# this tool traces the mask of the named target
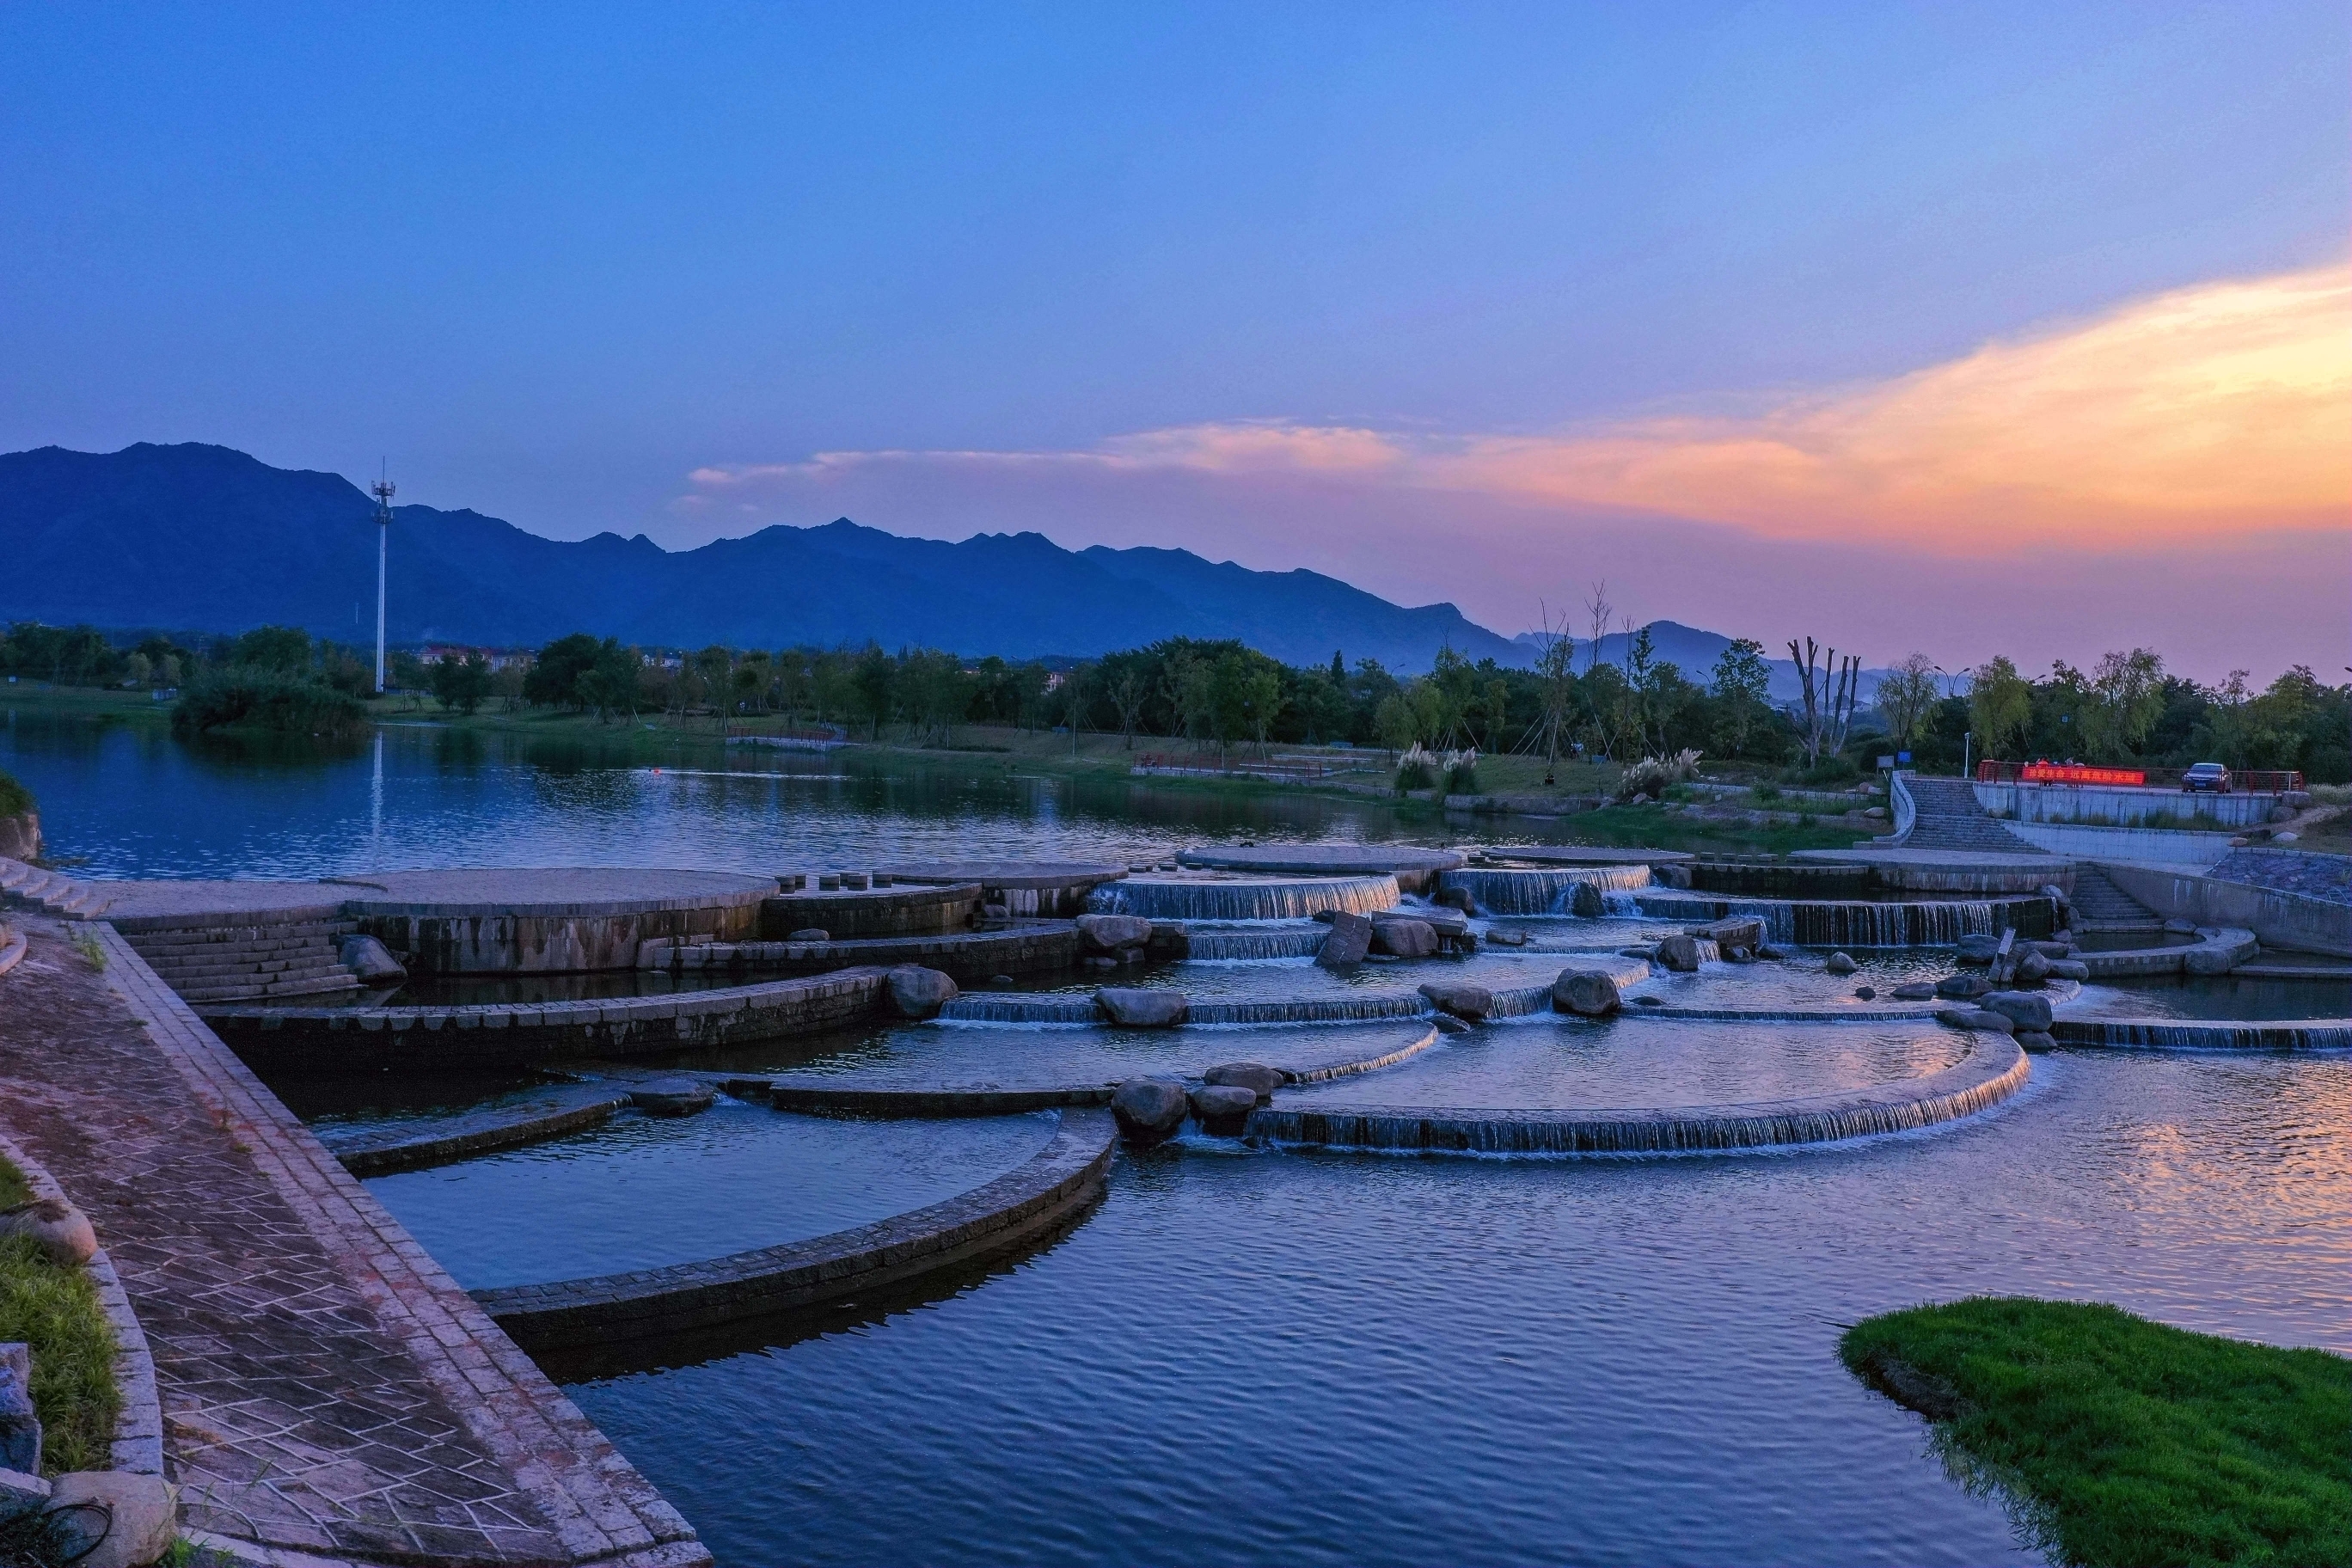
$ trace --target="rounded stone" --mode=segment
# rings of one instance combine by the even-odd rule
[[[1935,994],[1952,1000],[1971,1001],[1994,989],[1992,984],[1983,976],[1969,974],[1956,974],[1936,983],[1933,988]]]
[[[1889,994],[1894,1000],[1918,1001],[1933,999],[1937,993],[1935,984],[1925,982],[1909,982],[1897,986]]]
[[[1859,965],[1851,955],[1842,951],[1836,951],[1828,955],[1824,963],[1824,972],[1834,974],[1850,974],[1857,972]]]
[[[99,1248],[94,1230],[86,1215],[71,1204],[54,1198],[40,1198],[0,1213],[0,1237],[19,1236],[29,1237],[51,1261],[62,1266],[78,1266],[87,1263]]]
[[[1097,991],[1095,998],[1098,1010],[1114,1025],[1129,1027],[1171,1027],[1182,1024],[1190,1008],[1187,997],[1181,993],[1163,989],[1104,987]]]
[[[1437,1014],[1431,1021],[1433,1026],[1439,1034],[1449,1035],[1471,1033],[1473,1026],[1457,1017],[1444,1014]]]
[[[1249,1114],[1258,1104],[1257,1096],[1248,1088],[1236,1085],[1205,1085],[1190,1091],[1188,1098],[1192,1113],[1201,1122],[1204,1130],[1215,1135],[1235,1135],[1244,1128]]]
[[[1570,908],[1572,915],[1579,918],[1591,919],[1602,918],[1606,912],[1605,899],[1601,889],[1591,881],[1579,881],[1570,894]]]
[[[1699,967],[1700,958],[1697,940],[1684,932],[1663,938],[1656,945],[1655,962],[1667,970],[1678,973],[1696,973]]]
[[[74,1538],[64,1557],[82,1568],[128,1568],[154,1563],[171,1549],[178,1534],[176,1490],[159,1475],[109,1471],[68,1473],[53,1482],[50,1502],[65,1534]]]
[[[1430,922],[1422,920],[1400,919],[1374,921],[1372,947],[1374,951],[1406,959],[1432,957],[1437,951],[1438,940],[1435,929]]]
[[[2020,1029],[2015,1031],[2013,1037],[2021,1047],[2030,1050],[2053,1050],[2057,1045],[2053,1036],[2044,1031]]]
[[[797,942],[827,942],[831,940],[829,931],[823,928],[803,928],[790,932],[786,940]]]
[[[1150,942],[1152,931],[1151,922],[1141,916],[1088,913],[1078,916],[1074,922],[1084,943],[1094,952],[1108,953],[1144,945]]]
[[[919,1020],[936,1016],[943,1005],[956,997],[960,990],[952,978],[941,972],[916,965],[900,965],[890,970],[885,979],[884,993],[891,1010],[899,1017]]]
[[[1652,995],[1641,995],[1633,999],[1637,1005],[1648,1007],[1659,1007],[1664,1005],[1664,999]]]
[[[1875,999],[1877,994],[1874,986],[1865,984],[1856,987],[1853,994],[1858,999],[1868,1001]]]
[[[653,1079],[632,1087],[629,1092],[631,1103],[649,1114],[667,1116],[686,1116],[707,1109],[715,1101],[715,1092],[710,1086],[698,1079],[682,1077],[671,1077]]]
[[[1472,1023],[1482,1022],[1493,1010],[1494,999],[1492,992],[1485,986],[1465,982],[1440,981],[1423,984],[1417,988],[1420,994],[1441,1012]]]
[[[1211,1086],[1244,1088],[1250,1089],[1261,1104],[1270,1100],[1273,1091],[1288,1081],[1287,1077],[1281,1069],[1255,1062],[1239,1062],[1218,1065],[1210,1068],[1203,1074],[1203,1082]]]
[[[1614,976],[1604,971],[1583,969],[1566,969],[1557,977],[1550,990],[1555,1009],[1586,1016],[1601,1016],[1618,1010],[1623,1001]]]
[[[2053,1021],[2053,1010],[2049,997],[2041,994],[2011,991],[1990,992],[1978,1000],[1979,1007],[2005,1016],[2012,1020],[2017,1028],[2047,1032]]]
[[[1135,1142],[1148,1144],[1163,1141],[1181,1128],[1191,1106],[1185,1086],[1173,1080],[1146,1078],[1125,1080],[1115,1089],[1110,1107],[1123,1134]]]

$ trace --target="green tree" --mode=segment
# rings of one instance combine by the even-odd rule
[[[2012,662],[2006,655],[1996,657],[1972,672],[1969,697],[1969,721],[1979,756],[1995,757],[2022,745],[2034,719],[2033,693]]]
[[[308,670],[311,658],[311,639],[308,632],[297,627],[263,626],[238,637],[233,647],[230,662],[284,674],[294,674]]]
[[[595,666],[600,650],[598,639],[585,633],[574,633],[551,642],[540,650],[523,681],[524,700],[536,705],[574,707],[586,705],[579,689],[579,679]]]
[[[1750,742],[1769,713],[1769,668],[1760,640],[1735,638],[1720,654],[1713,670],[1709,690],[1718,708],[1717,744],[1732,756],[1747,756]]]
[[[580,704],[593,710],[600,720],[616,717],[634,717],[640,703],[640,681],[644,660],[638,653],[608,637],[599,645],[593,663],[580,675],[575,684]]]
[[[1940,698],[1936,666],[1924,653],[1913,652],[1893,667],[1880,683],[1874,700],[1897,747],[1908,750],[1927,713]]]
[[[493,678],[488,658],[480,652],[469,652],[461,657],[446,655],[431,666],[431,690],[444,707],[471,717],[489,693]]]
[[[2084,745],[2095,761],[2124,762],[2137,752],[2164,710],[2162,659],[2151,650],[2137,647],[2128,653],[2110,652],[2102,656],[2088,684],[2088,701],[2083,710]]]

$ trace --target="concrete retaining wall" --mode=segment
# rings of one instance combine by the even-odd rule
[[[827,974],[688,994],[629,999],[472,1007],[310,1008],[235,1006],[204,1009],[201,1016],[249,1064],[312,1071],[409,1065],[436,1068],[513,1066],[576,1058],[624,1058],[767,1039],[814,1031],[866,1018],[877,1007],[885,970],[865,966]]]
[[[1975,783],[1972,787],[1979,801],[1990,813],[2016,819],[2003,823],[2013,830],[2019,823],[2130,826],[2154,816],[2193,817],[2216,828],[2235,829],[2266,823],[2280,800],[2272,795],[2238,793],[2227,795],[2141,788],[2053,784]]]
[[[2175,863],[2200,868],[2211,866],[2230,851],[2231,834],[2119,827],[2061,826],[2044,823],[2005,822],[2001,825],[2024,842],[2053,854],[2095,859],[2115,858]]]
[[[2208,878],[2188,870],[2102,861],[2099,868],[2125,892],[2166,918],[2183,918],[2200,925],[2244,928],[2265,946],[2352,959],[2352,909],[2307,897]]]
[[[646,942],[639,948],[638,967],[675,973],[721,970],[744,973],[820,973],[852,965],[917,965],[940,970],[965,985],[983,982],[996,975],[1055,972],[1075,966],[1080,956],[1080,940],[1073,924],[1059,921],[1018,925],[1003,931],[815,942],[758,942],[677,944],[665,940]]]
[[[1099,1195],[1115,1142],[1115,1122],[1107,1110],[1066,1110],[1059,1131],[1044,1150],[1014,1171],[954,1198],[871,1225],[805,1241],[748,1251],[700,1263],[477,1292],[476,1298],[502,1329],[528,1349],[576,1345],[677,1332],[837,1300],[1016,1247],[1049,1234],[1081,1212]]]
[[[917,885],[862,890],[798,892],[772,896],[761,902],[758,933],[764,941],[782,941],[800,929],[817,928],[835,938],[929,936],[967,930],[980,911],[982,897],[982,884]]]

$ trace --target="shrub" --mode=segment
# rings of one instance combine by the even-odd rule
[[[11,816],[32,811],[35,807],[34,796],[19,782],[5,771],[0,771],[0,816]]]
[[[1476,770],[1477,755],[1475,750],[1448,758],[1446,769],[1446,792],[1453,795],[1475,795],[1480,793],[1480,784]]]
[[[1394,781],[1394,787],[1401,794],[1410,791],[1434,788],[1437,782],[1437,760],[1416,742],[1400,760]]]
[[[1662,796],[1668,787],[1695,776],[1701,752],[1686,749],[1670,757],[1648,757],[1627,766],[1620,779],[1617,798],[1628,802],[1639,795]]]
[[[367,724],[365,709],[355,698],[319,682],[251,666],[232,666],[202,674],[184,689],[172,714],[174,732],[184,737],[226,729],[251,729],[286,733],[344,737],[362,732]]]

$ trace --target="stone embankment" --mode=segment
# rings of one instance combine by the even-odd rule
[[[94,1224],[149,1343],[163,1426],[163,1462],[193,1538],[257,1563],[612,1564],[677,1568],[710,1560],[686,1522],[112,930],[89,927],[105,968],[97,971],[56,929],[33,925],[30,956],[0,984],[0,1131],[46,1167]]]

